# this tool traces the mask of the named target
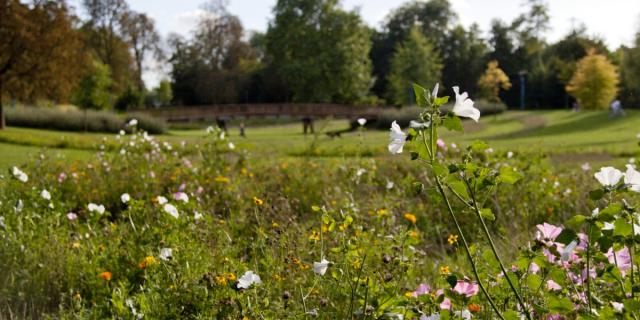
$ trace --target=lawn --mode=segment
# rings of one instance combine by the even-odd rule
[[[640,133],[640,112],[629,111],[627,117],[611,119],[606,112],[533,111],[513,111],[498,115],[483,117],[478,124],[468,121],[464,121],[465,133],[444,133],[443,140],[465,146],[476,139],[488,141],[497,151],[541,152],[553,155],[556,159],[581,161],[594,160],[610,160],[616,157],[628,158],[638,153],[636,134]],[[374,156],[386,155],[386,143],[389,133],[385,130],[369,130],[344,133],[337,137],[330,137],[324,133],[349,128],[347,120],[321,120],[315,122],[316,134],[303,135],[301,123],[294,123],[255,127],[247,127],[246,138],[239,137],[238,127],[229,127],[230,140],[239,147],[264,156],[275,157],[308,155],[325,157]],[[64,132],[12,127],[0,132],[0,153],[4,155],[0,161],[0,167],[6,167],[14,163],[24,162],[31,156],[45,149],[55,150],[56,155],[67,155],[68,159],[82,159],[89,156],[91,150],[97,150],[104,144],[108,150],[113,144],[112,134]],[[183,142],[198,143],[205,134],[204,128],[200,130],[172,130],[167,134],[159,136],[160,140],[176,143]]]

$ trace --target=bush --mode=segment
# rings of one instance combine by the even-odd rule
[[[102,111],[87,111],[86,116],[84,111],[26,107],[24,108],[10,108],[5,110],[7,125],[12,126],[67,131],[85,131],[85,115],[86,117],[86,131],[93,132],[106,132],[115,133],[125,128],[126,120],[133,118],[138,119],[138,128],[142,129],[151,133],[157,134],[166,132],[165,122],[142,114],[133,114],[129,115],[124,118],[116,114]]]

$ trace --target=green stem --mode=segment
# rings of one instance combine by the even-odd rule
[[[531,320],[531,316],[525,304],[518,291],[515,287],[509,276],[500,256],[497,251],[494,243],[487,226],[480,212],[476,199],[474,190],[471,187],[467,179],[464,179],[470,194],[473,204],[473,208],[475,212],[481,223],[483,232],[489,243],[491,249],[494,256],[498,262],[501,270],[506,279],[518,302],[525,314],[528,320]]]
[[[591,298],[591,294],[590,285],[591,287],[590,278],[590,246],[592,230],[592,224],[593,223],[589,222],[588,229],[588,233],[586,259],[586,282],[587,296],[589,309],[590,313],[592,309]]]

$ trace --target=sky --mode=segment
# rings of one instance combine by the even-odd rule
[[[586,25],[588,34],[602,38],[610,49],[614,49],[623,44],[630,45],[636,30],[640,30],[640,0],[546,0],[549,7],[551,29],[545,35],[548,41],[554,42],[566,35],[572,27],[582,23]],[[154,19],[161,34],[165,37],[171,33],[177,33],[188,37],[202,12],[201,5],[205,0],[127,0],[133,10],[146,13]],[[477,22],[485,37],[492,19],[496,18],[509,22],[527,9],[523,5],[526,0],[450,0],[453,8],[457,13],[461,24],[465,27]],[[272,8],[277,0],[229,0],[228,11],[240,18],[246,30],[265,32],[272,17]],[[349,10],[357,10],[368,25],[379,28],[389,13],[408,0],[341,0],[342,8]],[[164,76],[157,69],[152,68],[143,75],[148,86],[154,86]],[[71,5],[79,9],[81,0],[69,0]],[[82,15],[82,9],[78,12]]]

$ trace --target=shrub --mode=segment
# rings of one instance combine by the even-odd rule
[[[67,131],[85,131],[85,115],[86,117],[86,131],[93,132],[106,132],[115,133],[122,129],[125,129],[126,120],[135,117],[138,121],[138,128],[143,129],[148,132],[158,134],[166,131],[164,122],[146,115],[140,114],[133,114],[129,115],[124,118],[116,114],[103,111],[93,111],[89,110],[85,113],[84,111],[26,107],[25,108],[6,109],[6,117],[7,125],[12,126]]]
[[[575,73],[566,87],[567,92],[576,98],[581,106],[585,109],[606,109],[609,103],[615,98],[618,91],[619,76],[614,65],[603,55],[597,54],[591,49],[587,56],[580,60],[577,65]]]

